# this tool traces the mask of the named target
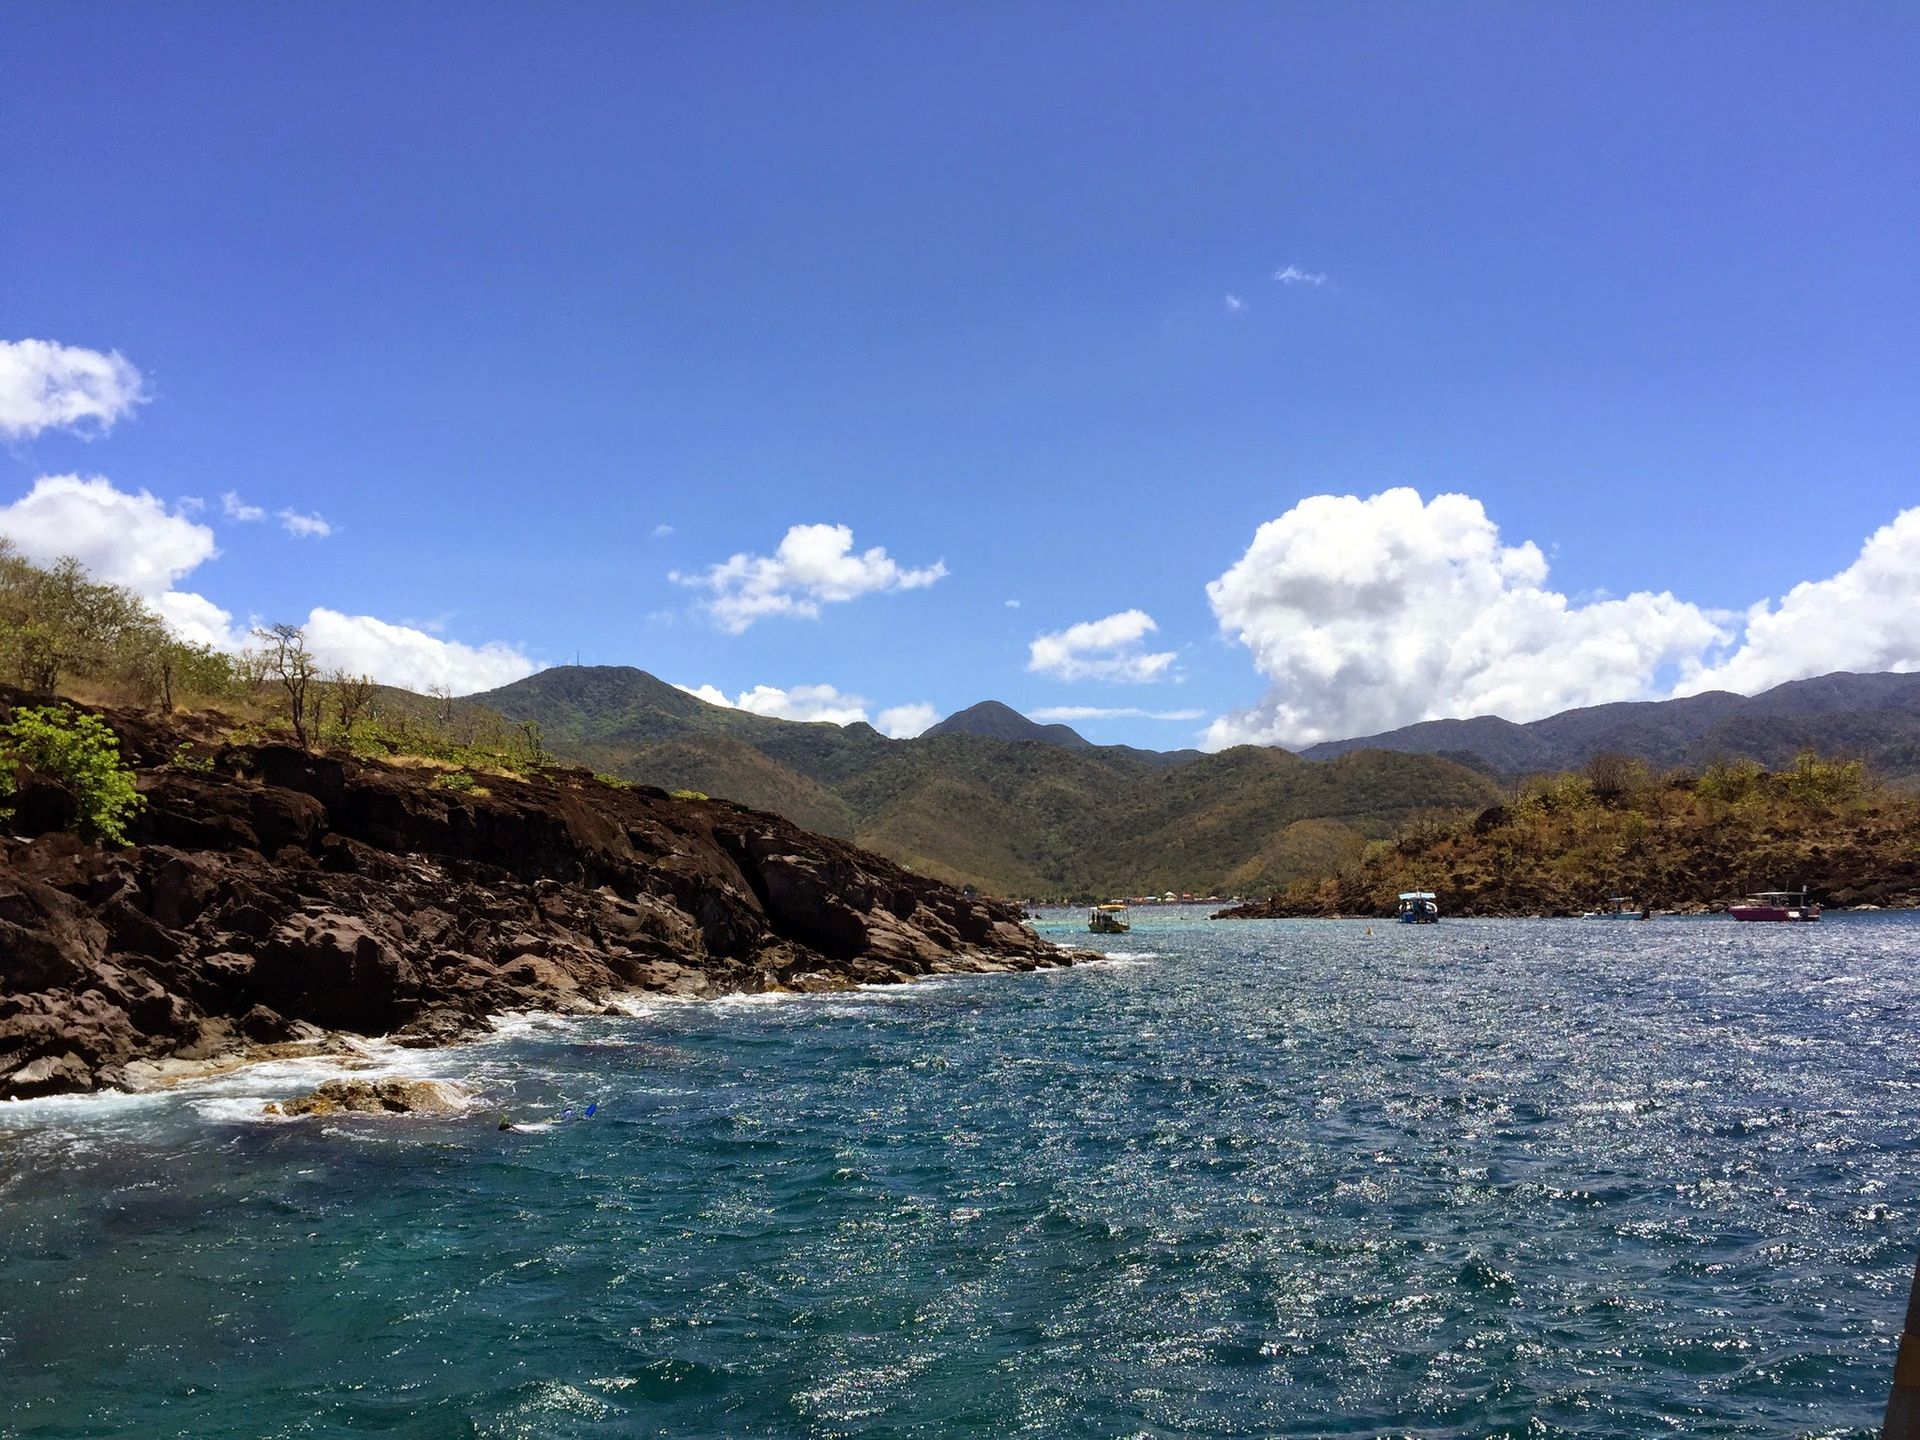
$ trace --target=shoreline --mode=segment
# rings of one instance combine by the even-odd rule
[[[335,1079],[423,1079],[396,1062],[406,1055],[442,1055],[509,1038],[512,1022],[643,1020],[658,1007],[720,1005],[730,1001],[803,999],[902,989],[936,980],[1064,970],[1107,959],[1103,954],[1055,945],[1055,954],[1028,965],[1003,962],[984,952],[960,956],[943,966],[897,980],[849,981],[756,989],[730,988],[701,993],[634,988],[593,1007],[506,1009],[486,1015],[469,1031],[412,1044],[400,1030],[378,1036],[331,1030],[293,1040],[247,1045],[205,1057],[187,1058],[171,1055],[133,1061],[126,1066],[128,1084],[23,1097],[0,1098],[0,1141],[11,1133],[4,1123],[14,1107],[36,1107],[90,1100],[155,1099],[278,1064],[326,1066],[339,1071]],[[264,1122],[314,1118],[265,1110],[254,1118]],[[484,1108],[474,1103],[461,1113]]]
[[[955,890],[851,845],[729,803],[606,782],[579,767],[552,767],[470,788],[441,786],[432,771],[278,744],[223,745],[189,767],[174,765],[184,731],[141,712],[102,712],[134,766],[143,803],[123,849],[83,843],[53,826],[0,840],[0,942],[11,958],[0,1008],[0,1098],[110,1090],[238,1056],[304,1054],[342,1034],[424,1049],[482,1034],[496,1015],[520,1011],[596,1014],[632,995],[703,997],[777,991],[822,992],[948,973],[988,973],[1071,963],[1072,952],[1024,926],[1017,906]]]
[[[1207,919],[1233,921],[1288,920],[1360,921],[1390,925],[1398,923],[1395,913],[1306,912],[1259,913],[1259,907],[1244,906],[1212,913]],[[1590,914],[1552,913],[1533,911],[1465,911],[1443,913],[1440,920],[1514,920],[1577,921],[1596,918]],[[1920,912],[1920,903],[1853,906],[1822,906],[1822,918],[1877,914],[1908,914]],[[1646,918],[1649,922],[1661,920],[1731,920],[1728,910],[1723,907],[1716,909],[1655,910]],[[1638,916],[1615,921],[1606,916],[1613,923],[1634,923]]]

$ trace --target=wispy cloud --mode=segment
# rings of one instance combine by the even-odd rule
[[[276,515],[286,533],[297,538],[326,538],[333,533],[333,526],[317,513],[304,513],[282,508]]]
[[[106,353],[44,340],[0,341],[0,438],[30,439],[49,429],[68,429],[84,434],[105,433],[148,397],[139,371],[116,351]]]
[[[1301,285],[1321,286],[1328,282],[1329,276],[1324,272],[1309,272],[1294,264],[1290,263],[1273,274],[1272,279],[1286,285]]]
[[[665,523],[655,524],[650,532],[649,538],[655,540],[663,539],[672,536],[675,532],[675,526]]]
[[[221,497],[222,512],[226,518],[237,522],[252,523],[262,521],[267,518],[267,512],[264,508],[246,503],[236,491],[227,491]]]
[[[1224,297],[1223,304],[1228,314],[1240,314],[1247,309],[1246,301],[1237,293],[1227,292]]]

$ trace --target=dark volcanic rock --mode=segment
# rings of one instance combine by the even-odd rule
[[[687,995],[899,981],[934,972],[1035,968],[1071,958],[1023,927],[1016,907],[964,895],[866,852],[724,802],[675,799],[656,789],[608,787],[583,771],[554,768],[529,777],[484,776],[485,794],[433,786],[436,773],[274,745],[220,748],[194,736],[214,765],[207,773],[166,768],[185,732],[134,713],[104,712],[137,764],[146,805],[121,851],[83,845],[60,833],[0,839],[0,1098],[115,1086],[132,1061],[211,1057],[324,1029],[438,1044],[475,1032],[490,1015],[515,1008],[597,1012],[622,992]]]

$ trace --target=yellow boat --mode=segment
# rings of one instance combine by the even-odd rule
[[[1124,903],[1113,902],[1095,906],[1089,911],[1089,930],[1093,933],[1114,934],[1127,933],[1130,929],[1130,924],[1126,917],[1127,907]]]

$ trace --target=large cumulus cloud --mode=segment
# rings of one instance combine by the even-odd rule
[[[1401,487],[1369,497],[1313,496],[1259,528],[1245,555],[1206,589],[1219,625],[1246,646],[1273,688],[1257,706],[1221,717],[1205,733],[1210,747],[1242,743],[1304,744],[1384,730],[1424,719],[1492,713],[1523,721],[1584,704],[1652,695],[1731,639],[1728,617],[1662,593],[1642,593],[1581,604],[1548,587],[1547,560],[1535,544],[1506,545],[1478,499],[1458,493],[1426,499]]]

